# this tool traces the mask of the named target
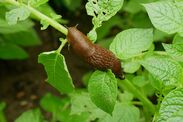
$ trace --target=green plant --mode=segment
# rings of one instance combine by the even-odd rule
[[[182,84],[183,80],[182,58],[183,54],[183,23],[183,2],[180,0],[174,0],[153,2],[156,0],[140,0],[139,2],[132,0],[126,1],[124,9],[121,8],[123,4],[123,0],[89,0],[86,5],[87,14],[93,17],[92,21],[93,25],[93,29],[88,33],[88,37],[94,42],[98,42],[104,38],[112,27],[115,25],[114,22],[121,28],[125,29],[110,40],[112,40],[110,44],[106,45],[121,61],[124,69],[126,79],[122,80],[116,79],[111,71],[97,71],[87,74],[84,79],[87,87],[88,85],[88,93],[86,89],[74,88],[73,82],[66,65],[64,57],[60,52],[68,40],[60,38],[61,43],[60,47],[56,50],[48,52],[44,52],[39,55],[38,62],[43,64],[48,76],[48,82],[62,94],[67,94],[65,98],[58,98],[49,93],[43,97],[40,103],[42,108],[47,111],[53,113],[52,121],[60,121],[69,122],[73,121],[80,122],[96,121],[103,122],[123,122],[150,121],[165,122],[180,121],[182,120],[183,102],[182,98],[183,92]],[[50,25],[65,35],[67,35],[68,31],[64,26],[58,23],[59,16],[55,15],[49,17],[39,11],[35,8],[47,2],[47,0],[21,0],[17,1],[13,0],[0,0],[2,5],[11,5],[15,7],[6,13],[6,19],[9,24],[15,24],[19,21],[23,21],[30,16],[35,18],[40,21],[43,26],[42,29],[46,29]],[[23,114],[16,120],[24,122],[27,117],[36,122],[45,121],[39,109],[34,109]],[[157,45],[153,42],[164,41],[170,36],[174,36],[172,44],[168,44],[162,43],[164,50],[160,49],[155,49]],[[128,14],[125,19],[121,20],[122,25],[116,20],[121,19],[118,14],[115,19],[115,14],[121,9],[121,11],[125,10]],[[155,105],[147,98],[152,96],[155,93],[157,97],[157,105]],[[101,28],[105,28],[104,31],[96,31]],[[148,14],[148,17],[145,12],[146,10]],[[136,107],[136,105],[141,106],[143,107]],[[100,40],[96,40],[98,36]]]

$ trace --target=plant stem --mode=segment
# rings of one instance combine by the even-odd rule
[[[119,80],[118,83],[119,88],[122,89],[124,88],[128,90],[133,93],[135,97],[136,97],[142,102],[145,107],[147,107],[147,111],[148,109],[153,115],[155,112],[155,107],[142,93],[134,86],[133,85],[129,80],[125,79],[126,80]]]
[[[28,8],[31,12],[31,14],[35,15],[39,20],[43,20],[50,24],[50,25],[59,31],[66,35],[67,35],[68,31],[67,28],[66,28],[62,25],[57,22],[51,18],[43,14],[34,8],[30,6],[26,5],[22,3],[21,4],[22,5],[23,5]],[[20,3],[14,0],[5,0],[5,2],[9,3],[16,6],[19,6],[20,4]]]
[[[61,43],[60,47],[57,49],[57,53],[60,53],[63,48],[67,42],[67,39],[60,39]]]

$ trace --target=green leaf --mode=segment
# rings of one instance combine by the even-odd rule
[[[168,118],[167,122],[181,122],[183,119],[183,109],[179,111],[174,113],[170,118]]]
[[[4,34],[3,37],[4,38],[6,42],[12,43],[23,46],[33,46],[41,44],[41,42],[39,38],[34,29],[30,28],[29,30],[25,31],[18,32],[16,33],[8,34]]]
[[[75,93],[71,94],[71,113],[69,114],[74,115],[79,115],[83,113],[87,113],[89,114],[89,118],[87,118],[91,121],[93,121],[98,118],[101,119],[104,117],[102,116],[109,115],[103,111],[95,106],[91,100],[88,93],[84,92],[80,92],[82,93]]]
[[[48,2],[48,0],[30,0],[29,2],[31,6],[35,7],[39,7],[39,6]]]
[[[30,13],[29,9],[24,6],[21,6],[21,7],[14,9],[13,9],[10,11],[6,13],[6,20],[7,20],[9,25],[14,25],[18,22],[16,21],[22,21],[28,18],[30,14]]]
[[[163,46],[168,54],[169,55],[176,60],[182,62],[183,60],[183,37],[182,37],[177,34],[174,39],[173,42],[173,44],[163,44]]]
[[[172,34],[178,32],[183,32],[183,14],[180,8],[176,6],[174,2],[164,1],[160,1],[162,2],[157,2],[153,3],[145,4],[144,5],[147,11],[151,21],[154,26],[158,29],[169,34]]]
[[[131,60],[124,61],[122,65],[124,70],[124,72],[129,73],[135,73],[140,67],[141,66],[138,60],[134,59],[129,59]]]
[[[44,52],[39,55],[38,62],[44,65],[46,71],[48,76],[48,83],[49,83],[59,91],[59,92],[64,93],[71,93],[73,91],[74,85],[73,85],[71,77],[68,71],[67,66],[65,62],[64,56],[54,51],[50,51],[52,52]]]
[[[125,90],[124,93],[118,93],[118,96],[121,102],[124,103],[130,103],[133,99],[134,98],[133,94]]]
[[[92,21],[95,27],[100,27],[102,22],[105,21],[106,21],[116,14],[121,8],[123,4],[123,0],[89,0],[86,5],[87,14],[91,16],[93,16],[93,20]]]
[[[46,93],[48,94],[44,95],[40,102],[41,107],[45,109],[46,111],[51,112],[56,114],[58,111],[58,114],[60,110],[61,112],[63,105],[64,107],[65,102],[64,101],[62,101],[66,99],[62,99],[51,94],[52,93]]]
[[[20,115],[15,121],[16,122],[43,122],[43,115],[42,117],[41,113],[39,109],[32,109],[34,110],[29,110]]]
[[[173,119],[174,121],[176,116],[177,119],[177,117],[181,117],[182,118],[181,120],[183,119],[182,115],[183,105],[183,89],[181,88],[177,89],[176,89],[172,91],[166,96],[165,97],[162,102],[160,108],[157,120],[157,122],[175,122],[173,121],[169,121]],[[182,113],[179,113],[180,112]]]
[[[97,34],[95,29],[92,29],[87,35],[88,38],[94,42],[97,40]]]
[[[96,109],[97,108],[92,102],[89,97],[89,94],[84,92],[80,92],[82,93],[75,93],[71,95],[71,114],[81,114],[83,112],[91,112],[92,109]]]
[[[117,83],[116,79],[114,75],[111,71],[105,72],[99,71],[95,71],[92,75],[90,79],[89,78],[89,83],[88,88],[91,99],[93,103],[104,111],[110,114],[112,114],[113,109],[116,102],[117,94]]]
[[[7,122],[5,118],[4,112],[5,106],[6,108],[6,103],[4,102],[0,102],[0,122]]]
[[[64,106],[69,103],[69,99],[66,98],[62,98],[62,99],[51,94],[52,93],[46,93],[48,94],[44,95],[40,102],[41,107],[48,112],[51,112],[54,120],[62,120],[62,116],[60,116],[61,112],[65,111],[64,110]]]
[[[20,47],[14,44],[10,43],[6,43],[2,42],[2,44],[0,39],[0,59],[10,60],[11,59],[24,59],[28,58],[28,54]]]
[[[115,54],[116,54],[118,58],[122,59],[126,59],[134,57],[138,55],[144,51],[148,50],[151,46],[153,41],[153,30],[151,29],[130,29],[123,31],[118,34],[117,35],[114,39],[110,46],[110,50]]]
[[[125,0],[88,0],[87,4],[86,5],[87,14],[91,16],[93,16],[92,22],[94,26],[92,30],[90,31],[93,31],[88,33],[90,33],[90,37],[93,37],[90,39],[95,42],[97,38],[97,36],[95,35],[92,36],[91,34],[95,34],[97,32],[94,32],[97,28],[101,26],[103,21],[107,21],[108,20],[118,12],[121,8],[123,4],[123,1]]]
[[[154,55],[155,56],[151,56],[147,57],[141,62],[144,67],[158,80],[162,81],[165,86],[175,86],[181,83],[182,81],[182,68],[180,64],[170,58],[162,56],[158,56]]]
[[[0,33],[5,34],[14,33],[22,31],[27,31],[28,30],[34,25],[32,21],[28,20],[23,21],[18,23],[15,25],[9,25],[5,20],[0,17]]]
[[[140,119],[140,112],[138,108],[134,106],[127,104],[117,103],[114,109],[112,117],[112,120],[108,122],[138,122]]]
[[[146,76],[141,75],[137,75],[139,76],[135,76],[132,81],[133,83],[134,84],[139,87],[143,87],[144,86],[148,83],[148,80],[144,77]]]

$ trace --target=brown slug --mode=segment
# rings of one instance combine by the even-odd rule
[[[68,30],[67,38],[68,42],[72,48],[74,52],[82,58],[89,64],[93,67],[98,69],[100,70],[104,70],[111,69],[113,73],[114,73],[117,78],[124,79],[124,76],[122,72],[121,64],[120,60],[116,57],[115,56],[112,52],[97,45],[92,43],[88,38],[87,36],[86,36],[75,27],[69,27]]]

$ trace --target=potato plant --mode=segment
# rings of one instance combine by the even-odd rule
[[[4,41],[0,39],[0,59],[23,59],[28,56],[21,46],[32,46],[41,42],[33,30],[27,30],[28,27],[32,27],[31,19],[39,20],[42,25],[41,30],[47,29],[50,25],[61,33],[65,35],[59,39],[61,43],[57,50],[41,53],[38,58],[38,63],[43,65],[48,77],[47,82],[53,87],[61,93],[65,97],[59,98],[49,93],[42,97],[40,104],[41,108],[52,114],[51,122],[72,122],[146,122],[150,121],[157,122],[171,122],[183,120],[183,71],[182,67],[183,57],[183,4],[182,0],[95,0],[88,0],[85,6],[87,15],[92,17],[93,28],[87,34],[88,38],[94,43],[100,43],[114,53],[117,58],[120,59],[125,77],[124,81],[115,77],[111,70],[103,71],[96,69],[84,75],[83,80],[86,87],[81,89],[74,86],[72,78],[69,73],[62,51],[63,47],[68,44],[66,37],[69,31],[65,26],[65,22],[61,16],[56,14],[47,4],[48,0],[0,0],[0,7],[4,13],[0,13],[0,32],[6,40],[8,40],[8,34],[14,35],[15,39],[21,37],[26,38],[24,34],[28,34],[30,38],[23,42],[14,41],[17,43],[9,41]],[[22,113],[14,122],[37,122],[50,121],[45,119],[39,107]],[[114,25],[123,30],[112,37],[106,36]],[[2,111],[0,118],[2,122],[6,121],[3,115],[4,103],[0,105],[0,112]],[[40,9],[38,9],[43,6],[50,11],[46,13]],[[121,18],[118,13],[127,13]],[[23,29],[25,33],[19,33],[19,29]],[[156,96],[156,100],[152,100],[152,96]],[[9,26],[9,29],[2,29]],[[36,40],[34,43],[30,40]],[[9,53],[5,53],[8,49]],[[167,39],[172,41],[167,42]],[[109,39],[110,44],[107,44]]]

